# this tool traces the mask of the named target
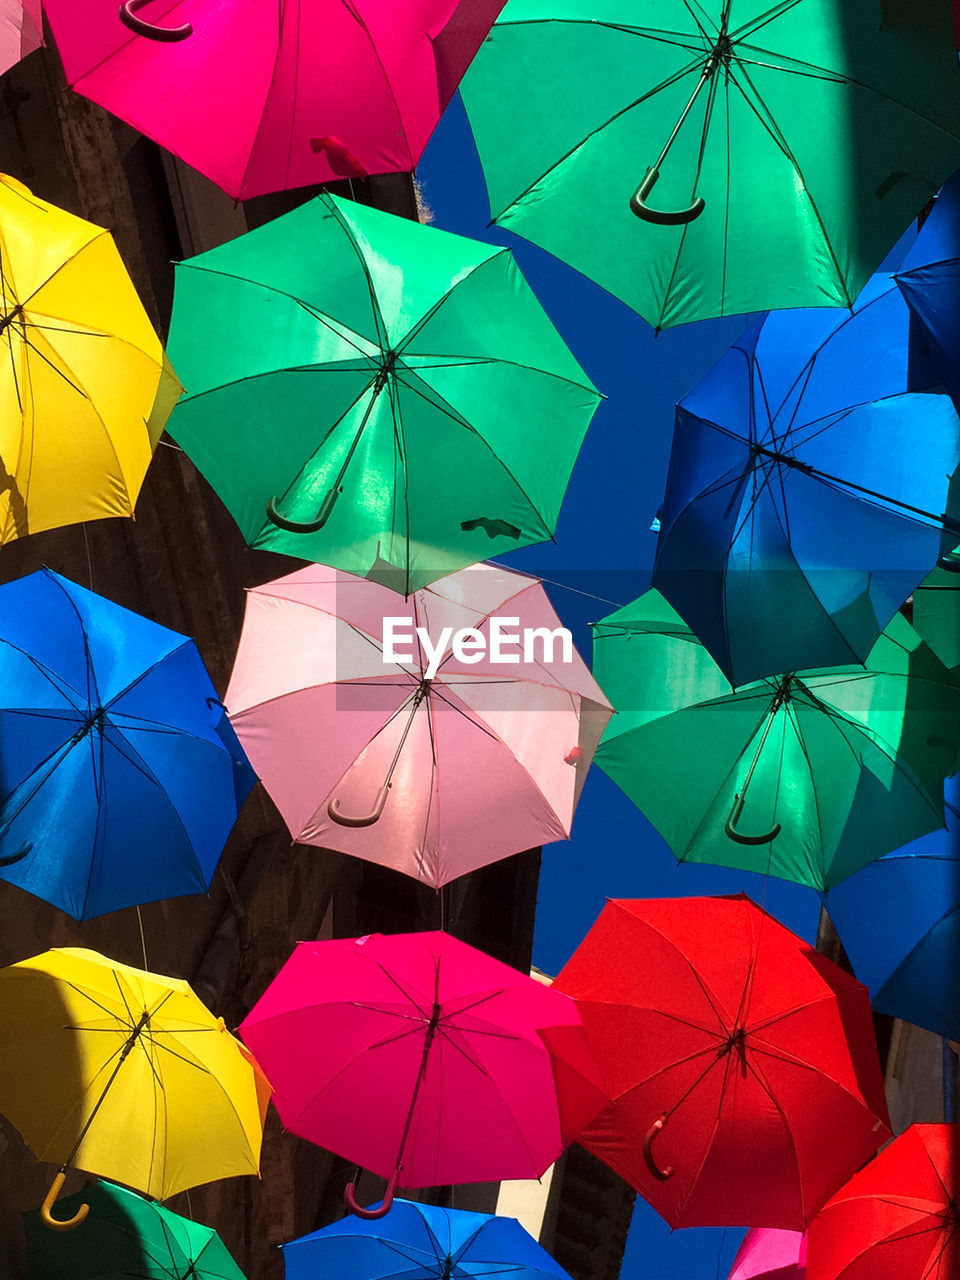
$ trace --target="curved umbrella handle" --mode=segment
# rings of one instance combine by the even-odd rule
[[[741,815],[745,799],[745,794],[737,794],[725,825],[725,833],[731,840],[746,845],[758,845],[771,842],[781,831],[781,824],[777,822],[770,831],[761,835],[744,835],[736,830],[736,825]]]
[[[946,571],[953,573],[960,573],[960,559],[955,559],[949,555],[938,557],[937,563],[937,567]]]
[[[266,510],[268,519],[277,527],[289,532],[298,533],[311,533],[320,530],[327,522],[341,490],[335,487],[328,491],[323,501],[316,519],[309,522],[301,522],[292,520],[284,516],[278,511],[275,497],[268,501]]]
[[[376,823],[381,816],[385,805],[389,788],[389,783],[379,789],[374,807],[370,814],[359,816],[350,816],[342,813],[338,797],[333,797],[328,804],[328,815],[335,822],[343,826],[357,828],[370,826]]]
[[[53,1217],[51,1211],[55,1201],[63,1186],[65,1179],[65,1172],[61,1169],[55,1177],[41,1207],[40,1213],[43,1223],[50,1229],[63,1232],[75,1229],[86,1219],[89,1211],[89,1205],[85,1203],[81,1204],[76,1214],[71,1218],[62,1220]]]
[[[33,846],[31,842],[25,842],[22,846],[13,853],[5,856],[0,856],[0,868],[4,868],[20,862],[31,852]]]
[[[630,209],[640,219],[660,225],[682,225],[693,221],[701,214],[705,206],[705,201],[698,195],[687,209],[671,212],[658,211],[649,207],[645,202],[659,178],[659,169],[653,166],[648,168],[643,179],[630,200]]]
[[[158,42],[170,43],[182,41],[193,34],[193,27],[189,22],[173,28],[160,27],[136,16],[136,10],[142,8],[150,0],[122,0],[118,11],[121,22],[136,34]]]
[[[346,1187],[344,1193],[344,1200],[349,1210],[358,1217],[369,1220],[384,1217],[389,1211],[392,1205],[397,1187],[400,1171],[399,1167],[394,1170],[387,1184],[380,1207],[372,1208],[360,1206],[355,1198],[356,1184],[352,1180]]]
[[[652,1176],[661,1181],[669,1180],[673,1175],[673,1167],[669,1166],[665,1169],[661,1169],[657,1164],[652,1149],[653,1140],[661,1132],[666,1122],[667,1116],[664,1112],[650,1127],[643,1140],[642,1147],[642,1154],[647,1167]]]

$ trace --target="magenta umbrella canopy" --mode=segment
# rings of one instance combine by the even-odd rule
[[[440,931],[301,943],[243,1022],[239,1032],[274,1087],[273,1099],[286,1129],[406,1187],[417,1187],[539,1177],[602,1108],[606,1097],[573,1000]]]
[[[435,582],[407,598],[371,581],[317,564],[249,591],[243,631],[226,698],[230,719],[252,764],[297,840],[376,861],[435,887],[520,850],[567,838],[583,781],[611,709],[577,652],[558,635],[550,646],[532,635],[528,661],[521,644],[507,644],[505,636],[559,632],[560,624],[539,581],[495,565],[476,565]],[[436,646],[449,641],[432,676],[427,641]],[[478,638],[458,651],[452,641],[469,628]],[[496,655],[491,634],[497,627],[502,638]],[[396,659],[384,648],[390,630]],[[427,639],[411,634],[418,625]]]
[[[505,0],[122,0],[44,0],[70,86],[114,113],[203,173],[236,199],[343,178],[413,169],[452,94]]]
[[[806,1269],[807,1237],[805,1233],[778,1229],[752,1228],[745,1237],[735,1258],[728,1280],[804,1280]]]
[[[0,74],[4,73],[29,53],[43,45],[41,0],[0,0]]]

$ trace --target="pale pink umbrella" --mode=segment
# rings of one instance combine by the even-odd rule
[[[4,73],[28,54],[43,45],[41,0],[0,0],[0,74]]]
[[[560,636],[561,625],[539,581],[495,565],[477,565],[441,579],[405,599],[382,585],[320,565],[313,565],[248,592],[243,631],[226,698],[231,721],[257,774],[276,803],[296,841],[338,850],[389,866],[434,887],[518,851],[568,837],[575,807],[593,754],[612,709],[576,651]],[[396,636],[420,626],[428,641],[411,638],[394,662],[384,653],[384,618],[393,618]],[[429,647],[465,627],[477,633],[459,652],[447,649],[431,678]],[[499,661],[489,645],[496,630],[530,636],[530,647],[500,645],[515,661]],[[546,634],[555,633],[550,655]]]
[[[780,1229],[752,1228],[747,1233],[734,1260],[728,1280],[804,1280],[806,1269],[807,1239],[806,1233]]]
[[[70,86],[95,101],[182,158],[237,199],[349,177],[413,170],[444,108],[503,5],[504,0],[220,0],[96,0],[44,0]]]

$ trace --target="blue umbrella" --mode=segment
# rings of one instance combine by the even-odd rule
[[[451,1209],[396,1199],[387,1215],[371,1223],[351,1216],[282,1246],[286,1280],[318,1280],[322,1277],[347,1277],[351,1280],[460,1280],[509,1274],[512,1280],[570,1280],[569,1276],[514,1219]]]
[[[825,895],[825,904],[858,978],[870,987],[872,1006],[877,1010],[919,1025],[952,1040],[960,1037],[960,779],[960,775],[946,783],[946,828],[923,836],[861,869]]]
[[[0,587],[0,876],[81,919],[159,898],[206,891],[227,837],[255,780],[192,640],[151,622],[46,569]]]
[[[873,277],[849,314],[823,308],[771,313],[757,320],[678,406],[653,582],[698,636],[735,687],[777,672],[861,662],[894,612],[938,559],[945,521],[958,531],[944,546],[957,542],[960,526],[945,517],[949,477],[960,461],[960,423],[948,396],[919,389],[937,385],[929,371],[909,367],[909,313],[890,275]]]

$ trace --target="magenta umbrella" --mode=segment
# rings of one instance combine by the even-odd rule
[[[747,1233],[734,1260],[728,1280],[804,1280],[806,1269],[807,1239],[806,1233],[780,1229],[752,1228]]]
[[[607,1098],[572,999],[441,932],[300,943],[242,1024],[239,1032],[274,1087],[273,1099],[286,1129],[390,1179],[382,1207],[365,1211],[356,1205],[353,1182],[347,1189],[347,1203],[364,1217],[386,1214],[396,1188],[540,1177],[599,1111]]]
[[[29,53],[43,45],[41,0],[0,0],[0,74],[4,73]]]
[[[495,565],[473,565],[405,598],[377,583],[320,565],[314,565],[248,592],[243,632],[225,700],[231,721],[253,765],[296,840],[376,861],[435,887],[520,850],[567,838],[580,790],[611,708],[576,651],[564,641],[560,624],[539,581]],[[442,655],[431,664],[430,653],[446,639]],[[469,629],[477,638],[455,643]]]
[[[199,170],[236,199],[343,178],[413,169],[452,94],[505,0],[122,0],[44,0],[70,86],[120,117]]]

